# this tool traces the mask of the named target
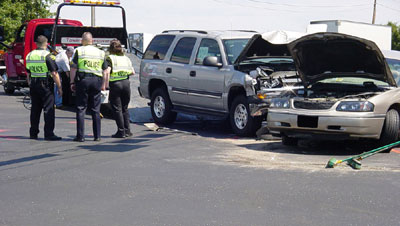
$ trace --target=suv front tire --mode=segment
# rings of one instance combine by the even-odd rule
[[[154,121],[158,124],[162,124],[166,125],[171,123],[175,121],[177,114],[177,113],[172,111],[172,104],[167,91],[166,88],[158,88],[152,93],[151,98],[151,104],[150,102],[151,113]]]
[[[256,132],[261,126],[262,121],[262,117],[252,117],[250,114],[249,105],[247,100],[245,96],[240,95],[235,98],[232,103],[229,114],[231,127],[234,133],[240,136],[253,136]]]

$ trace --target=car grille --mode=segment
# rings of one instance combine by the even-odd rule
[[[300,101],[296,100],[295,102],[294,100],[294,107],[300,109],[320,110],[330,109],[336,102],[329,101],[321,102],[304,101]]]

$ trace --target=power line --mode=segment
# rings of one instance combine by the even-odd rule
[[[362,4],[344,5],[306,5],[302,4],[302,5],[295,4],[281,3],[277,3],[268,1],[254,0],[246,0],[248,1],[257,3],[273,5],[280,6],[294,7],[313,8],[320,8],[331,7],[329,8],[335,7],[339,8],[348,7],[355,7],[366,6],[370,6],[370,4],[365,4],[367,3]]]
[[[400,10],[389,7],[380,3],[377,3],[377,5],[381,6],[387,9],[394,10],[392,11],[400,12]]]
[[[252,5],[248,5],[237,3],[228,2],[223,0],[212,0],[212,1],[223,4],[233,6],[248,7],[246,8],[262,9],[272,11],[290,12],[293,13],[302,13],[309,12],[309,10],[305,9],[301,10],[287,9],[280,9],[269,7],[256,6]],[[324,9],[328,10],[331,12],[339,12],[354,11],[354,7],[347,9],[342,9],[332,10],[331,7],[324,7]],[[360,11],[362,9],[366,9],[365,7],[371,8],[369,3],[368,5],[366,5],[359,7]],[[250,0],[246,0],[248,1]]]

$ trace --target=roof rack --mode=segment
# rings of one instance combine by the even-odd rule
[[[202,34],[209,34],[205,31],[201,30],[166,30],[161,33],[179,32],[181,33],[186,32],[194,32]]]
[[[259,33],[257,31],[251,30],[228,30],[231,31],[244,32]]]

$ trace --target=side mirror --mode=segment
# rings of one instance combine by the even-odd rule
[[[4,27],[2,26],[0,26],[0,41],[4,41],[5,40],[4,37]]]
[[[209,56],[205,58],[204,57],[203,64],[204,66],[208,66],[217,67],[219,68],[223,66],[222,63],[219,62],[218,57],[214,56]]]

